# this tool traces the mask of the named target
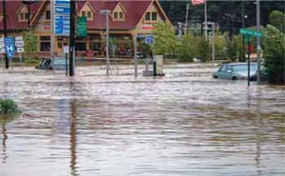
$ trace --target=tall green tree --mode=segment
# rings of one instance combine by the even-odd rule
[[[24,54],[25,52],[25,57],[29,59],[31,59],[35,57],[35,53],[37,52],[37,38],[33,30],[31,29],[29,30],[24,33],[24,37],[25,47],[24,46],[25,51]]]
[[[159,54],[171,56],[177,51],[178,45],[178,40],[175,34],[175,30],[174,29],[171,25],[166,22],[160,22],[156,24],[155,29],[153,33],[154,37],[154,42],[152,46],[152,51],[153,49],[154,54]]]
[[[285,14],[279,11],[276,10],[274,11],[270,14],[269,19],[270,24],[274,26],[278,29],[284,33],[285,33]]]
[[[285,51],[285,39],[284,41],[285,36],[282,32],[275,27],[270,25],[268,25],[263,37],[262,41],[263,43],[264,53],[265,63],[265,67],[267,71],[269,80],[270,83],[281,84],[285,84],[284,79],[284,70],[285,65],[284,61]]]

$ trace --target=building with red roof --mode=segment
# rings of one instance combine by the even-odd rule
[[[76,49],[79,54],[91,56],[102,53],[104,50],[105,36],[106,20],[106,16],[99,11],[104,10],[110,10],[109,20],[110,22],[110,29],[111,45],[115,43],[118,45],[118,52],[125,53],[123,52],[130,49],[130,42],[135,35],[139,35],[152,34],[155,24],[159,21],[165,21],[171,23],[157,0],[88,0],[86,1],[79,1],[76,3],[77,13],[78,16],[85,16],[87,19],[87,37],[77,37],[76,44]],[[42,55],[49,55],[52,41],[54,40],[54,49],[55,53],[62,53],[63,46],[68,44],[68,40],[66,37],[58,36],[54,36],[52,28],[51,3],[49,0],[43,0],[31,5],[30,25],[34,30],[38,40],[38,52]],[[10,36],[22,35],[23,31],[27,30],[28,26],[28,21],[27,17],[28,9],[27,5],[23,5],[21,1],[6,1],[7,26],[8,32]],[[0,30],[3,35],[3,9],[1,0],[0,1]]]

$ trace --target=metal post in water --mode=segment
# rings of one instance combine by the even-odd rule
[[[214,65],[215,61],[215,24],[213,21],[212,26],[212,62]]]
[[[137,35],[134,35],[133,39],[134,41],[134,57],[135,71],[135,77],[139,76],[138,75],[138,69],[137,54]]]
[[[261,63],[261,41],[260,37],[257,37],[257,58],[258,64],[257,79],[258,84],[260,84],[260,79]],[[257,32],[260,32],[261,28],[260,21],[260,0],[257,0]]]
[[[71,6],[70,13],[70,47],[69,45],[70,49],[70,53],[69,66],[69,76],[74,76],[74,60],[75,56],[74,58],[75,52],[75,15],[76,9],[75,0],[71,0],[70,3],[70,8]]]
[[[251,52],[250,51],[251,43],[251,39],[248,39],[248,80],[247,78],[248,82],[248,86],[250,86],[250,56]]]
[[[4,38],[7,37],[7,21],[6,6],[6,0],[4,0],[2,1],[3,5],[2,3],[3,13],[3,22],[4,34]],[[4,54],[5,60],[5,68],[8,69],[9,69],[9,58],[7,57],[7,53]]]

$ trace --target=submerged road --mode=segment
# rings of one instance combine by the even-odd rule
[[[129,176],[217,176],[225,175],[236,176],[274,176],[285,175],[285,88],[281,86],[257,85],[253,83],[249,89],[246,81],[216,80],[210,77],[215,68],[208,66],[196,64],[167,65],[165,70],[166,76],[162,78],[133,78],[133,66],[123,66],[113,67],[113,76],[105,77],[105,66],[77,67],[75,78],[68,78],[64,76],[64,72],[39,71],[29,67],[23,69],[17,68],[8,72],[0,71],[0,98],[9,98],[15,100],[20,106],[22,113],[19,117],[11,118],[0,118],[0,176],[52,176],[57,175],[64,176],[68,175]],[[144,67],[140,66],[140,73]]]

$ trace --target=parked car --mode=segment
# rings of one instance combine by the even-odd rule
[[[36,69],[49,70],[65,70],[66,68],[66,58],[62,57],[55,57],[51,59],[50,58],[44,59],[43,58],[39,65],[40,66],[36,66]]]
[[[263,66],[263,68],[261,68],[260,73],[260,80],[263,81],[267,81],[268,79],[268,75],[266,70]],[[258,71],[252,76],[251,76],[250,80],[253,81],[257,81],[257,75]]]
[[[212,74],[213,78],[225,79],[238,80],[246,80],[248,77],[248,64],[246,63],[231,63],[227,64],[222,64],[217,71],[216,71]],[[257,69],[257,63],[251,63],[250,70],[250,79],[256,73]]]
[[[141,52],[137,52],[137,58],[140,59],[146,59],[146,57],[147,57],[145,53]]]

